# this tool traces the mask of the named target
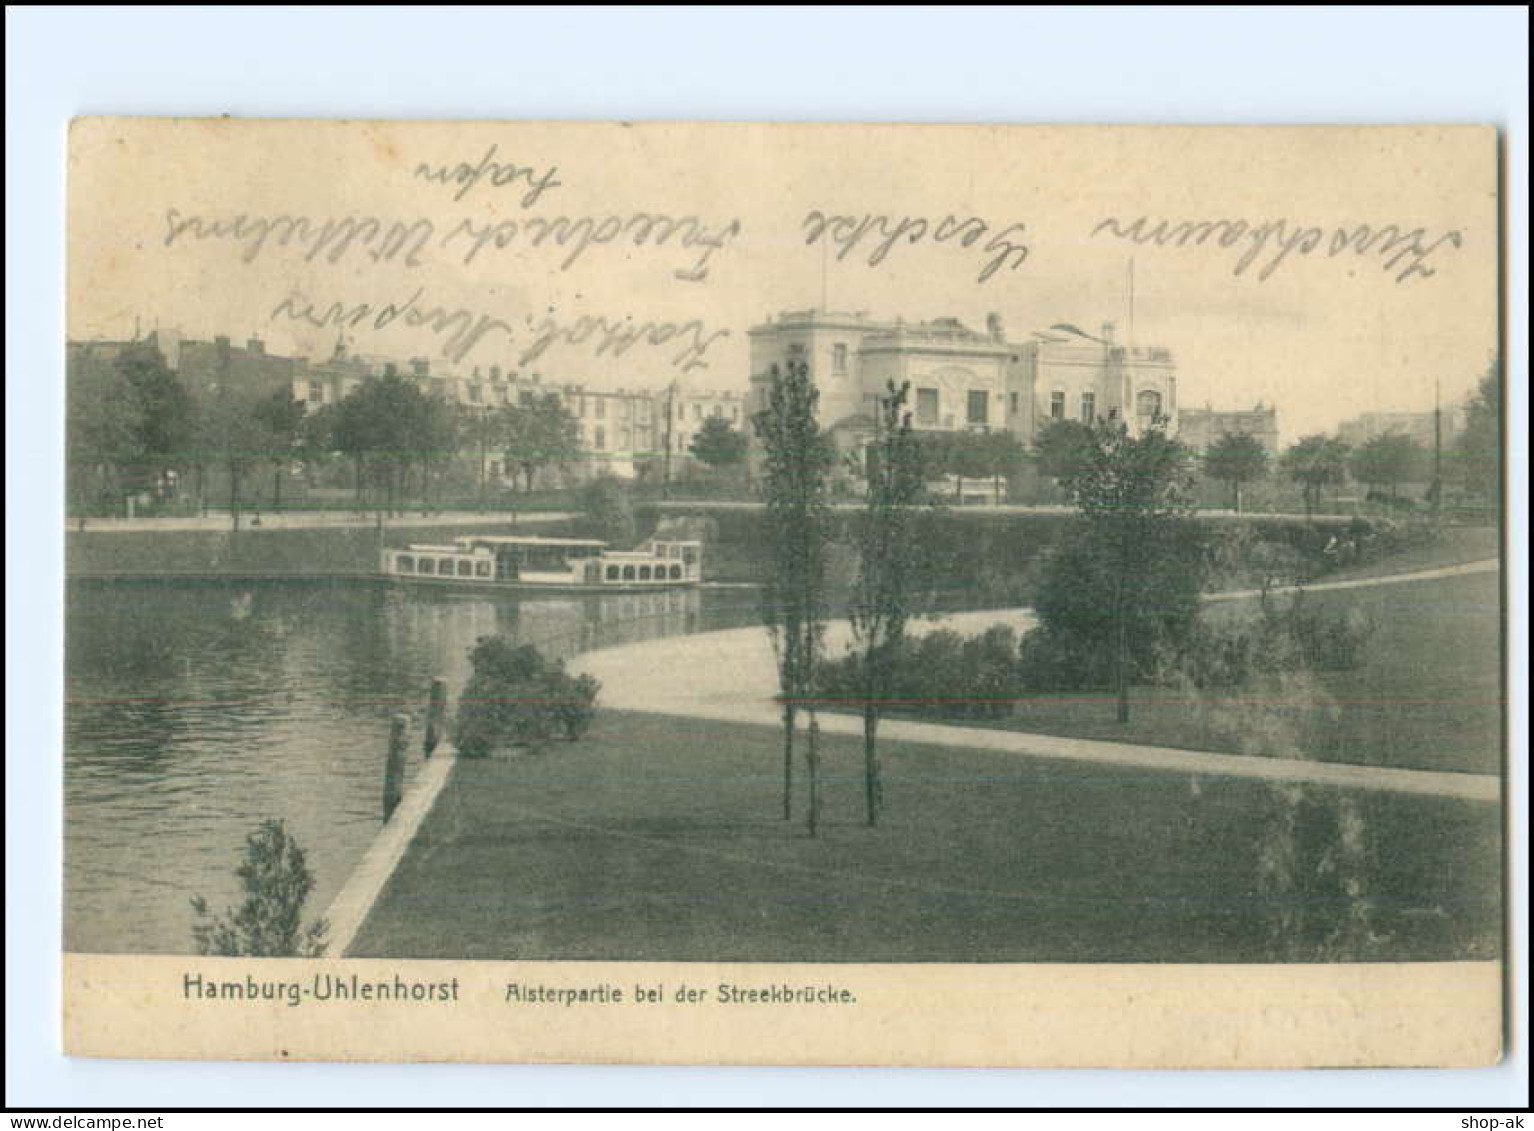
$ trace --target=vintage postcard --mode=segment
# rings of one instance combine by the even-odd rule
[[[1124,1067],[1476,1066],[1501,1058],[1504,991],[1504,738],[1499,140],[1491,127],[1027,127],[979,125],[181,120],[101,117],[76,120],[69,137],[63,982],[66,1051],[118,1057]]]

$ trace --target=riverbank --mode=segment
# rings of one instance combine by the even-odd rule
[[[469,534],[561,533],[572,519],[565,512],[542,512],[518,516],[465,514],[399,517],[379,523],[376,519],[338,521],[335,515],[310,516],[315,522],[269,523],[232,532],[225,517],[218,526],[176,524],[197,523],[196,519],[141,519],[66,532],[66,577],[70,579],[111,579],[239,577],[253,579],[297,579],[375,575],[379,567],[379,551],[383,546],[422,542],[441,542]]]
[[[1325,806],[1349,798],[1371,851],[1363,880],[1372,942],[1323,943],[1358,907],[1305,883],[1286,891],[1260,893],[1261,860],[1271,840],[1287,836],[1280,793],[1262,780],[1025,757],[891,738],[881,742],[887,807],[877,829],[862,824],[861,741],[854,735],[824,735],[823,827],[817,839],[807,837],[801,809],[790,823],[781,819],[781,733],[770,727],[606,709],[583,741],[534,756],[461,761],[348,951],[350,957],[721,961],[1254,962],[1290,959],[1415,960],[1495,955],[1498,923],[1498,808],[1457,798],[1315,787],[1308,795]],[[1300,938],[1284,934],[1276,916],[1299,907],[1309,924]],[[1304,842],[1301,854],[1322,852],[1320,842]]]

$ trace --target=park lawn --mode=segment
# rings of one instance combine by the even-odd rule
[[[826,735],[824,823],[818,840],[806,836],[800,791],[793,823],[781,819],[781,732],[769,727],[607,711],[584,740],[522,757],[462,761],[348,952],[352,957],[724,961],[1159,961],[1218,962],[1486,958],[1499,950],[1499,821],[1496,806],[1436,797],[1306,787],[1316,806],[1300,824],[1305,877],[1328,874],[1321,857],[1337,842],[1336,806],[1352,804],[1363,823],[1366,863],[1360,865],[1369,929],[1351,942],[1324,942],[1356,909],[1319,879],[1261,892],[1259,861],[1283,857],[1282,788],[1263,782],[1057,761],[884,740],[887,808],[877,829],[862,824],[859,739]],[[1281,910],[1300,915],[1306,925],[1284,935],[1276,924]]]
[[[1403,550],[1371,563],[1331,572],[1316,580],[1321,583],[1387,576],[1488,560],[1500,557],[1500,530],[1495,527],[1448,527],[1437,544]]]
[[[1357,669],[1316,673],[1320,696],[1308,696],[1300,689],[1213,690],[1200,694],[1163,687],[1137,687],[1131,692],[1131,721],[1118,724],[1112,692],[1052,692],[1023,696],[1007,719],[964,724],[1000,726],[1017,731],[1221,752],[1309,757],[1319,760],[1417,769],[1492,774],[1501,773],[1500,580],[1494,572],[1352,589],[1306,593],[1304,600],[1314,607],[1362,610],[1376,627]],[[1251,723],[1253,707],[1263,704],[1276,724],[1259,737]],[[1211,616],[1229,615],[1240,610],[1229,605],[1212,607]]]

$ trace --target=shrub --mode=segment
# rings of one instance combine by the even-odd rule
[[[1025,668],[1029,687],[1063,689],[1104,686],[1098,681],[1105,677],[1111,682],[1113,657],[1117,648],[1117,625],[1114,613],[1118,585],[1124,584],[1087,532],[1068,537],[1049,557],[1041,570],[1036,603],[1042,634],[1031,643]],[[1199,617],[1203,580],[1210,563],[1202,532],[1194,523],[1167,523],[1148,540],[1157,544],[1144,546],[1144,566],[1132,581],[1136,592],[1124,598],[1131,681],[1145,678],[1154,672],[1154,657],[1167,647],[1180,652]],[[1050,673],[1047,662],[1066,662],[1062,672]]]
[[[903,642],[894,658],[888,710],[931,717],[995,719],[1012,714],[1016,683],[1016,632],[1006,625],[996,625],[971,638],[943,628]],[[851,707],[861,703],[864,693],[861,653],[850,653],[840,659],[824,662],[818,670],[818,697],[836,706]]]
[[[556,737],[574,741],[586,732],[593,717],[600,683],[588,674],[571,678],[561,661],[547,659],[533,645],[516,645],[504,637],[481,637],[469,654],[474,671],[462,695],[454,725],[454,741],[461,756],[484,757],[499,748],[518,744],[537,750]]]
[[[302,849],[289,835],[282,820],[267,819],[247,838],[243,862],[236,871],[247,898],[237,911],[230,909],[225,917],[212,914],[203,896],[192,897],[191,904],[197,919],[192,932],[199,955],[270,957],[321,957],[325,952],[328,923],[321,918],[303,929],[301,922],[303,907],[315,883]]]

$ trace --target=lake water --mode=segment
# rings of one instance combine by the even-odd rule
[[[67,951],[192,953],[190,898],[200,894],[219,912],[240,900],[236,868],[247,836],[266,817],[282,818],[306,852],[317,882],[306,909],[309,918],[322,914],[379,829],[382,765],[392,716],[405,711],[414,721],[407,780],[420,768],[419,728],[431,679],[441,675],[455,698],[469,675],[468,650],[480,635],[502,634],[561,656],[637,640],[753,623],[759,595],[749,587],[562,596],[422,592],[368,584],[211,583],[71,585],[67,620],[65,751],[64,945]]]

